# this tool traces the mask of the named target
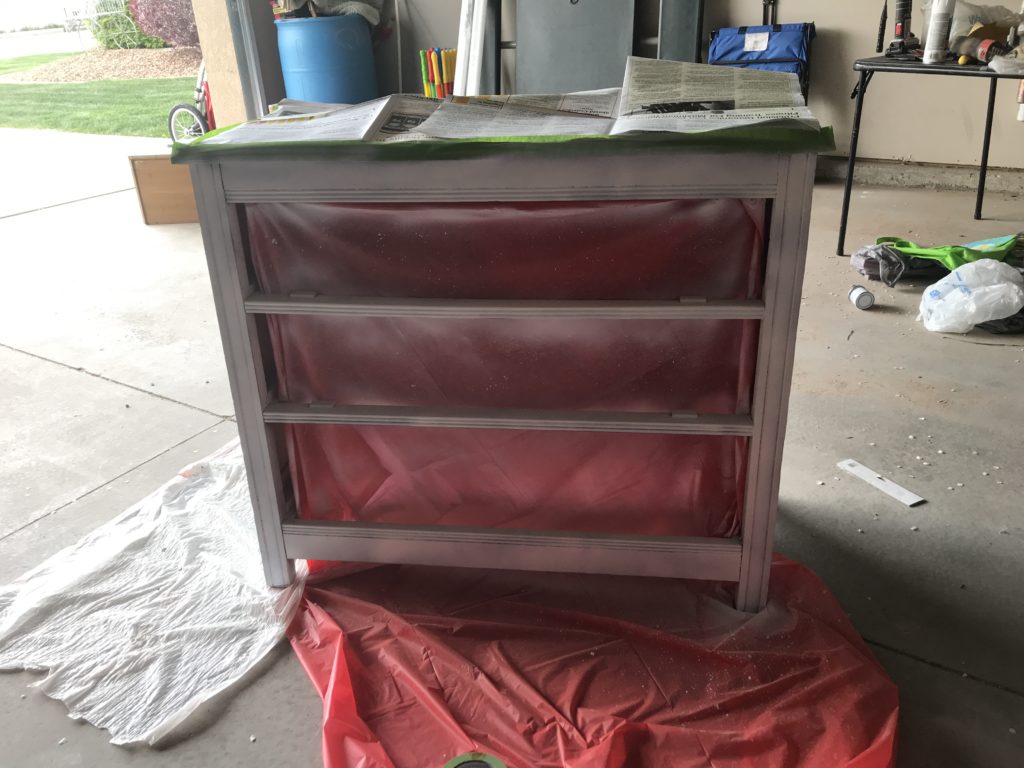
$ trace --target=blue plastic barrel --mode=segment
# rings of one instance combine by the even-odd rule
[[[288,98],[311,101],[354,104],[376,98],[377,88],[369,25],[361,15],[346,15],[276,20],[279,51],[286,94]]]

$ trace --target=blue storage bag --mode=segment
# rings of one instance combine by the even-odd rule
[[[712,34],[707,63],[793,73],[798,75],[805,100],[808,92],[811,45],[816,33],[814,23],[770,25],[719,29]]]

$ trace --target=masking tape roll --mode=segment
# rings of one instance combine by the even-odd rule
[[[444,766],[444,768],[508,768],[505,764],[497,758],[480,752],[473,752],[455,758]]]

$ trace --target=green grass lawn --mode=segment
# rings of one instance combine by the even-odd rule
[[[171,107],[180,102],[191,103],[195,82],[194,78],[129,80],[58,84],[30,83],[0,83],[0,127],[52,129],[73,132],[138,136],[168,137],[167,118]]]
[[[77,54],[67,53],[53,53],[49,54],[41,54],[24,56],[11,59],[0,60],[0,75],[4,75],[33,68]]]

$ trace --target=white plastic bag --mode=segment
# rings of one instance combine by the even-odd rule
[[[363,16],[372,27],[380,23],[382,0],[313,0],[320,14],[329,16],[340,15],[357,14]]]
[[[954,12],[950,39],[954,39],[959,36],[967,35],[975,23],[990,24],[994,23],[1002,26],[1015,27],[1024,22],[1024,13],[1017,13],[1001,5],[978,4],[962,0],[958,0]],[[922,6],[925,22],[923,29],[927,30],[934,4],[933,0],[924,0]]]
[[[1011,75],[1020,74],[1024,79],[1024,52],[1019,55],[997,56],[990,61],[988,65],[990,69],[1000,74]],[[1020,51],[1023,49],[1019,48],[1015,51]]]
[[[924,290],[917,319],[923,321],[927,330],[937,332],[968,333],[979,323],[1005,318],[1015,314],[1024,308],[1024,279],[1018,271],[1006,264],[992,259],[981,259],[958,268],[949,275]]]
[[[384,0],[312,0],[319,15],[328,16],[355,14],[363,16],[372,27],[380,23],[382,8]],[[307,0],[281,0],[281,6],[285,11],[292,12],[300,9],[307,4]]]
[[[0,670],[25,669],[49,671],[35,686],[68,706],[70,716],[109,730],[112,743],[158,742],[205,702],[244,676],[281,640],[302,594],[302,578],[286,589],[270,589],[265,584],[241,452],[236,441],[205,460],[190,466],[160,489],[74,545],[59,552],[0,591]]]

